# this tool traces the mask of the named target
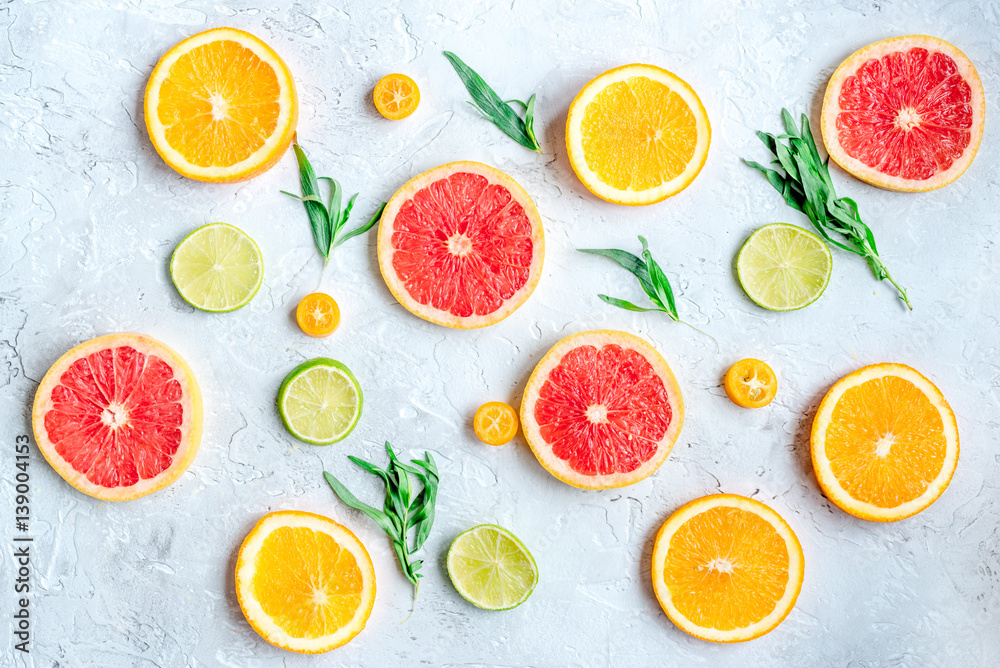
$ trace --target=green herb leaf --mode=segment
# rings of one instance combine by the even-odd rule
[[[598,297],[610,305],[627,310],[637,312],[663,311],[663,309],[659,307],[651,308],[646,308],[638,306],[633,303],[622,299],[614,298],[604,294],[598,294]]]
[[[639,281],[644,291],[651,297],[655,294],[655,290],[652,284],[646,264],[644,260],[626,251],[614,249],[577,249],[581,252],[603,256],[613,260],[621,266],[632,273]]]
[[[743,160],[747,165],[761,172],[789,206],[804,213],[810,220],[817,231],[829,244],[865,258],[877,280],[888,280],[896,289],[901,300],[912,310],[912,305],[904,288],[893,279],[880,258],[873,232],[860,218],[856,202],[848,197],[837,197],[829,170],[829,158],[825,161],[821,159],[807,116],[802,113],[799,127],[787,109],[782,109],[782,122],[787,134],[776,137],[763,131],[756,134],[775,159],[771,163],[781,167],[781,171],[768,169],[753,161]]]
[[[364,233],[371,229],[380,219],[387,204],[386,202],[383,202],[374,215],[370,218],[368,222],[359,226],[353,230],[335,239],[333,243],[334,248],[338,246],[353,237]]]
[[[508,102],[503,101],[491,87],[471,68],[452,52],[444,51],[445,56],[451,64],[473,99],[475,107],[489,120],[512,139],[528,149],[541,153],[541,148],[535,136],[533,128],[535,95],[531,96],[526,104],[516,101],[527,109],[524,121]]]

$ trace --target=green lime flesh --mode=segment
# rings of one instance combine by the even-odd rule
[[[515,608],[528,598],[537,584],[538,574],[535,562],[529,551],[517,537],[507,530],[495,525],[484,524],[472,528],[461,534],[453,541],[447,556],[447,568],[450,579],[460,595],[472,604],[485,610],[498,611]]]
[[[363,405],[363,396],[361,388],[355,376],[344,364],[330,358],[316,358],[300,364],[287,375],[279,390],[277,401],[278,410],[285,427],[291,435],[300,440],[315,445],[327,445],[340,441],[350,434],[359,421]]]
[[[263,264],[260,249],[250,236],[233,226],[223,223],[212,223],[194,230],[181,241],[173,252],[170,263],[171,280],[183,299],[197,309],[210,312],[229,312],[245,306],[257,292],[263,280]]]
[[[779,223],[762,226],[750,236],[739,251],[736,262],[737,275],[741,285],[750,299],[763,308],[774,311],[787,311],[800,309],[816,301],[826,289],[832,273],[832,257],[826,244],[818,235],[797,226]]]

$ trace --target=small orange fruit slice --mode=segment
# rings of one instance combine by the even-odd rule
[[[866,520],[887,522],[907,518],[925,509],[938,499],[948,485],[956,469],[959,455],[959,439],[956,418],[944,396],[932,382],[911,367],[901,364],[883,363],[864,367],[839,380],[825,395],[814,419],[811,435],[812,462],[817,479],[827,498],[847,513]]]
[[[746,408],[758,408],[768,405],[776,395],[777,389],[777,379],[772,369],[763,361],[753,358],[745,358],[732,365],[725,375],[724,386],[728,397],[737,405]]]
[[[269,643],[286,650],[311,654],[326,652],[346,644],[363,629],[372,611],[376,589],[374,568],[366,549],[351,531],[326,517],[302,511],[277,511],[264,516],[245,538],[238,555],[235,579],[239,604],[249,624]]]
[[[647,205],[661,201],[683,190],[694,180],[705,163],[710,143],[711,130],[707,113],[695,91],[685,82],[667,70],[652,65],[632,64],[607,71],[586,84],[571,104],[567,119],[566,138],[569,161],[574,171],[586,187],[598,197],[614,203],[629,205]]]
[[[304,333],[313,337],[324,337],[329,335],[337,328],[340,318],[339,308],[335,300],[328,294],[318,292],[309,294],[300,301],[296,309],[296,319],[299,326]]]
[[[202,181],[231,182],[249,179],[271,168],[287,150],[294,135],[298,113],[298,101],[291,73],[277,53],[257,37],[234,28],[217,28],[197,34],[178,43],[161,58],[153,70],[145,90],[144,111],[147,129],[155,149],[168,165],[186,177]]]
[[[671,515],[661,527],[655,539],[651,570],[654,590],[662,608],[672,622],[684,631],[703,640],[724,643],[750,640],[768,633],[780,624],[793,608],[803,583],[804,559],[800,543],[790,526],[772,508],[752,499],[736,495],[720,494],[700,498],[690,502]]]
[[[517,414],[511,406],[505,403],[497,401],[493,401],[484,404],[477,409],[474,418],[474,429],[477,436],[485,443],[496,446],[503,445],[513,439],[517,432],[519,424]]]
[[[375,106],[381,115],[390,120],[400,120],[407,117],[413,113],[419,104],[420,98],[419,88],[412,78],[400,73],[392,73],[379,80],[375,87],[373,95]]]

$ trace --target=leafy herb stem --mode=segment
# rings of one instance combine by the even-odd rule
[[[474,101],[468,103],[475,108],[485,117],[516,142],[529,149],[541,153],[541,149],[533,128],[535,101],[536,97],[533,93],[526,102],[515,100],[504,101],[482,78],[479,74],[452,52],[444,51],[445,56],[451,64]],[[523,120],[511,103],[524,107],[525,116]]]
[[[346,233],[341,234],[348,220],[358,194],[356,193],[348,199],[346,206],[341,210],[343,190],[339,182],[331,177],[317,177],[302,148],[296,142],[293,146],[300,170],[302,197],[286,191],[281,192],[302,202],[308,215],[316,247],[328,263],[334,249],[351,238],[367,232],[379,221],[386,205],[385,201],[367,222]],[[325,205],[319,193],[318,180],[326,180],[330,187],[328,199]]]
[[[389,466],[384,470],[369,462],[353,456],[348,458],[362,469],[380,478],[385,485],[385,497],[382,511],[358,500],[338,479],[324,470],[324,477],[338,498],[345,504],[364,513],[379,525],[392,541],[393,548],[405,576],[414,586],[414,607],[417,598],[422,560],[415,558],[415,554],[424,545],[433,524],[439,480],[438,470],[431,454],[426,452],[424,458],[411,460],[412,466],[401,462],[387,441],[385,445],[389,458]],[[419,491],[410,476],[420,483]],[[407,536],[414,531],[412,539]]]
[[[621,266],[631,272],[638,280],[643,290],[656,307],[642,307],[628,301],[603,294],[597,295],[605,302],[616,307],[635,312],[645,312],[658,311],[667,314],[671,319],[713,339],[719,348],[718,340],[710,334],[679,317],[673,290],[670,283],[662,269],[652,256],[645,238],[641,236],[637,237],[642,245],[642,253],[641,257],[625,251],[616,249],[578,249],[580,252],[603,256],[613,260]]]
[[[793,117],[785,108],[781,111],[786,133],[778,136],[760,131],[756,134],[774,157],[770,164],[778,166],[781,171],[767,168],[754,161],[744,160],[746,164],[760,171],[781,195],[789,206],[805,214],[822,237],[830,244],[862,257],[867,261],[878,280],[887,280],[897,289],[900,298],[911,311],[912,305],[905,290],[890,274],[879,255],[872,230],[860,219],[857,203],[848,197],[837,197],[828,167],[829,157],[825,161],[821,160],[806,114],[801,114],[801,127],[796,127]]]

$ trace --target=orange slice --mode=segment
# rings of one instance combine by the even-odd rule
[[[763,361],[752,358],[746,358],[732,365],[725,375],[724,386],[728,397],[737,405],[746,408],[758,408],[768,405],[776,395],[777,389],[777,379],[772,369]]]
[[[804,559],[800,544],[793,530],[774,510],[756,500],[736,495],[723,494],[703,497],[690,502],[671,515],[661,527],[655,539],[651,568],[654,591],[664,611],[674,624],[694,637],[713,642],[740,642],[760,637],[777,627],[793,608],[803,583]]]
[[[398,73],[392,73],[379,80],[374,89],[373,95],[375,107],[384,118],[391,120],[400,120],[407,117],[413,113],[419,104],[420,98],[419,88],[412,78],[406,75]]]
[[[329,294],[316,292],[308,295],[301,300],[296,309],[296,320],[301,330],[306,334],[313,337],[324,337],[329,335],[337,328],[340,318],[340,312],[337,303]]]
[[[819,483],[828,499],[847,513],[863,519],[886,522],[904,519],[925,509],[938,499],[948,485],[956,469],[959,455],[959,439],[956,418],[944,396],[932,382],[911,367],[900,364],[884,363],[863,367],[840,380],[830,389],[822,401],[813,422],[811,441],[813,467]]]
[[[159,61],[152,72],[145,91],[144,111],[147,130],[155,149],[168,165],[186,177],[202,181],[229,182],[249,179],[271,168],[286,151],[293,138],[298,114],[298,101],[291,73],[276,52],[256,36],[232,28],[216,28],[189,37],[171,48]]]
[[[517,432],[519,424],[517,414],[511,406],[502,402],[494,401],[483,404],[476,412],[474,418],[474,429],[477,436],[485,443],[496,446],[503,445],[513,439]]]
[[[629,205],[645,205],[658,202],[683,190],[694,180],[706,161],[711,135],[710,123],[705,109],[696,93],[688,84],[672,73],[653,65],[633,64],[609,70],[589,82],[574,99],[568,114],[566,132],[568,155],[572,168],[586,187],[597,196],[614,203]]]
[[[249,624],[270,644],[290,651],[313,654],[329,651],[348,643],[363,629],[372,611],[376,589],[373,565],[365,548],[351,531],[326,517],[302,511],[277,511],[264,516],[246,537],[239,551],[235,579],[239,604]]]

